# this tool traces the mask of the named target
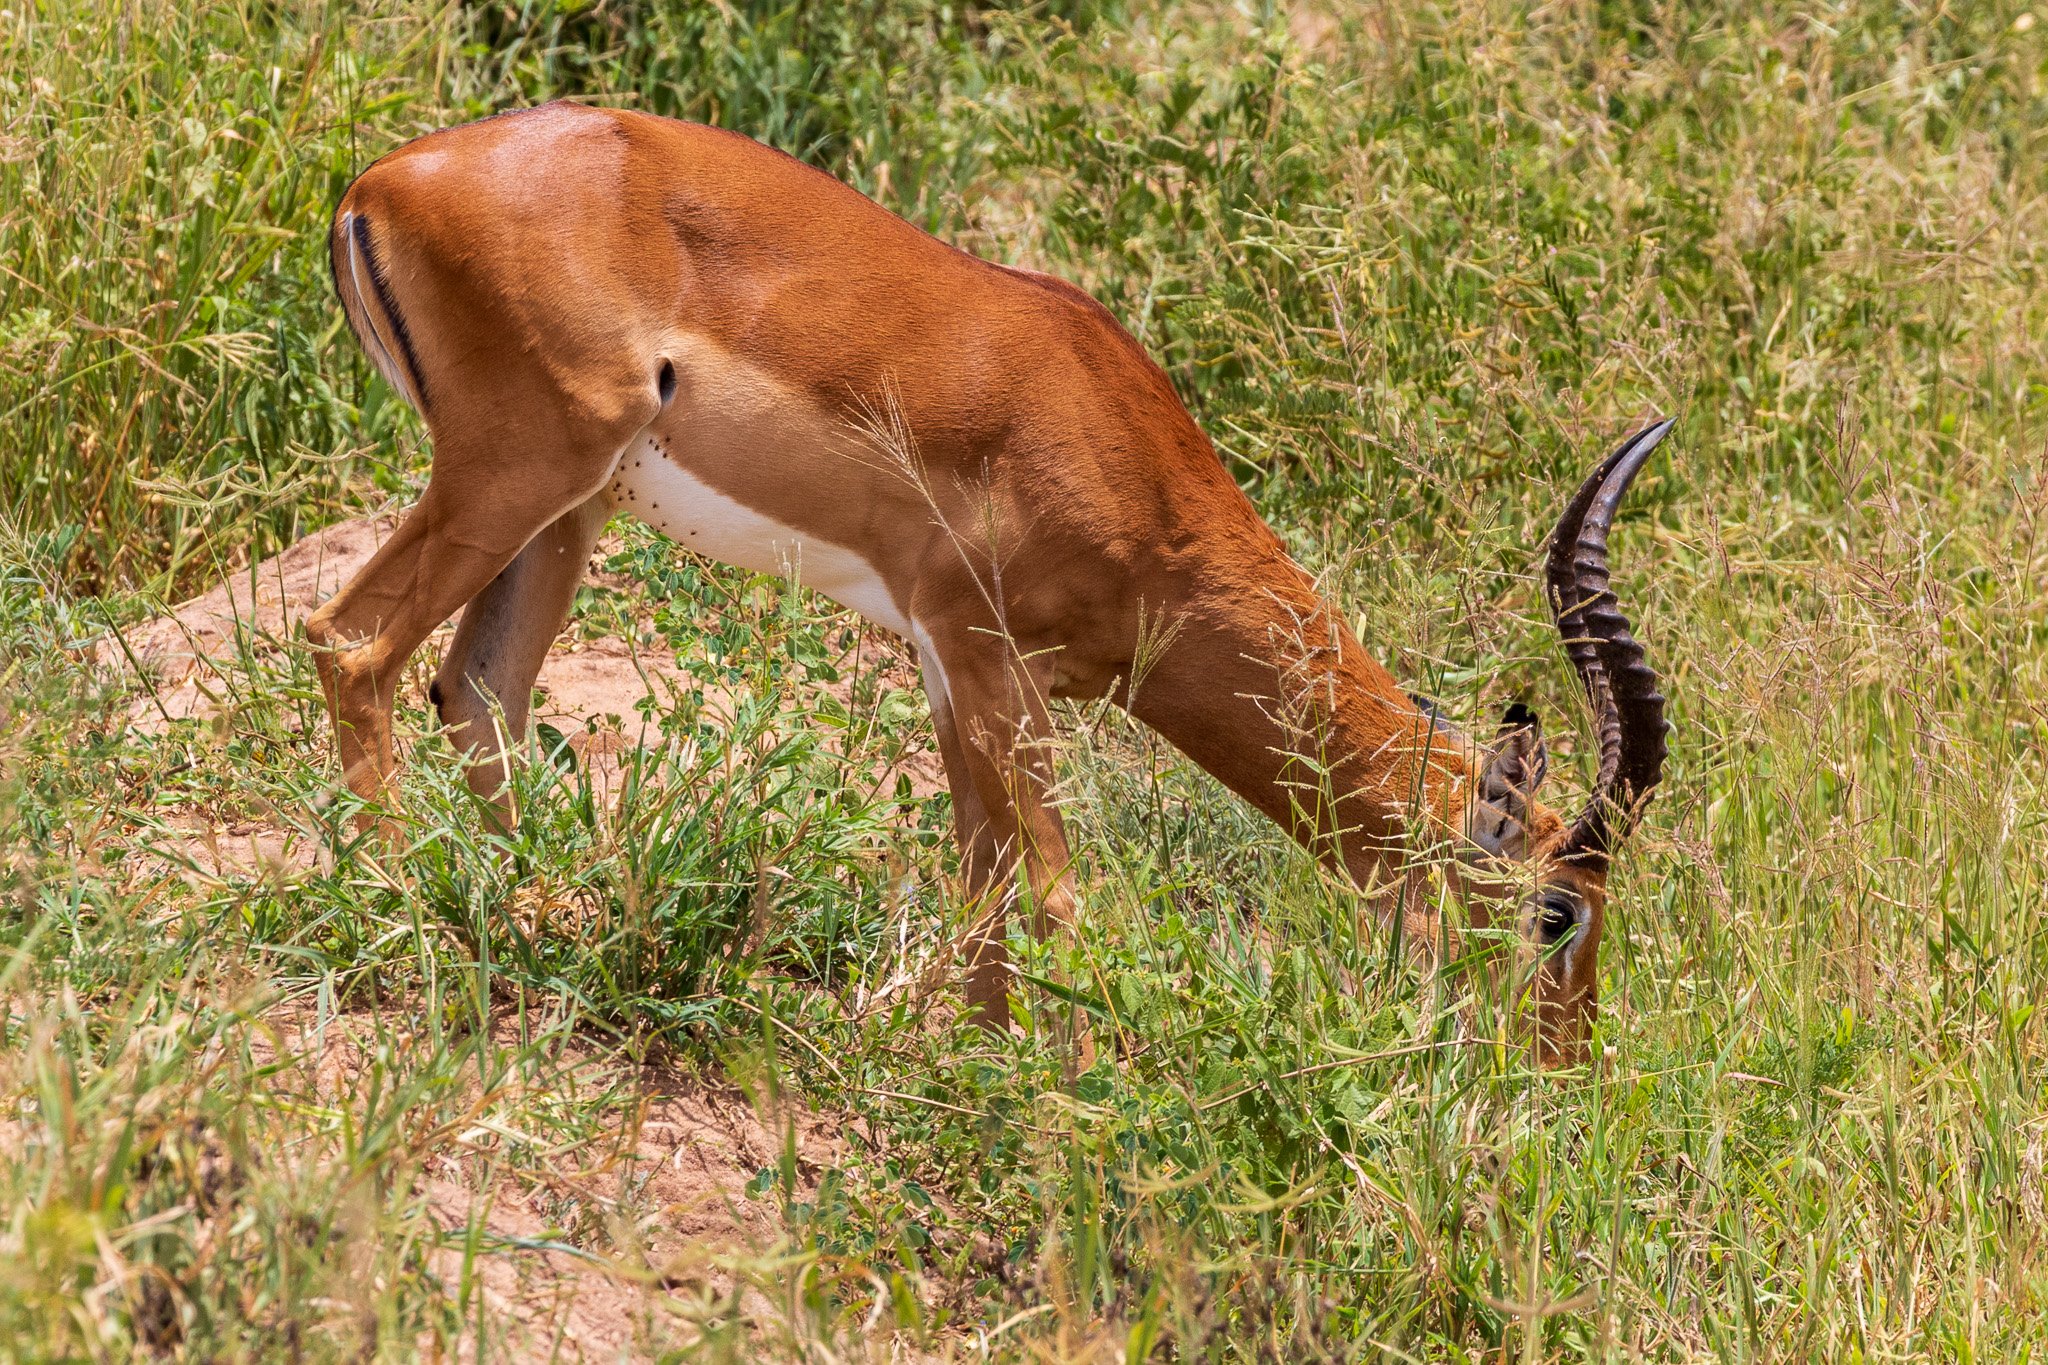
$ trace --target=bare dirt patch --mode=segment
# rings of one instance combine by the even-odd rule
[[[173,720],[213,716],[232,703],[250,663],[271,660],[291,649],[303,648],[303,621],[362,569],[398,525],[395,518],[371,517],[336,524],[235,575],[193,599],[101,646],[101,662],[128,672],[139,691],[129,706],[129,722],[146,733],[161,733]],[[666,650],[634,651],[618,641],[584,642],[565,635],[543,667],[538,686],[549,698],[553,714],[631,717],[646,698],[665,700],[683,679]],[[601,565],[613,547],[601,544],[590,566],[591,577],[608,582]],[[436,640],[444,643],[449,627],[444,625]]]
[[[777,1193],[753,1194],[748,1188],[762,1170],[779,1167],[785,1147],[795,1154],[793,1198],[813,1196],[822,1173],[844,1158],[827,1121],[788,1100],[763,1116],[737,1089],[702,1077],[645,1076],[638,1117],[626,1112],[615,1144],[601,1143],[546,1170],[508,1170],[474,1158],[448,1157],[419,1186],[442,1242],[430,1261],[445,1293],[481,1295],[493,1352],[521,1358],[624,1358],[657,1343],[676,1344],[700,1336],[706,1319],[736,1317],[772,1327],[777,1316],[758,1279],[780,1254],[792,1249]],[[595,1230],[566,1229],[560,1209],[578,1206]]]
[[[397,526],[394,518],[369,517],[332,525],[151,620],[100,643],[99,662],[129,685],[124,721],[145,735],[162,735],[176,722],[191,719],[223,721],[256,690],[271,688],[290,651],[304,650],[303,621],[366,564]],[[609,539],[593,554],[589,580],[623,593],[632,604],[632,629],[616,637],[584,639],[572,628],[557,642],[539,674],[533,718],[561,728],[579,757],[603,780],[616,775],[622,756],[639,743],[645,708],[673,709],[693,687],[702,694],[708,715],[730,715],[733,699],[688,678],[669,649],[635,644],[653,636],[652,609],[633,582],[606,573],[602,564],[618,547]],[[178,853],[203,875],[287,873],[312,867],[319,858],[317,837],[282,817],[221,824],[198,812],[173,812],[168,823],[188,832],[174,841]],[[870,632],[864,644],[869,669],[890,686],[910,690],[919,686],[915,662],[905,647],[881,632]],[[943,763],[927,735],[908,744],[891,772],[908,775],[914,795],[926,795],[944,788]],[[851,682],[802,685],[848,701]],[[422,656],[444,648],[453,626],[443,625]]]
[[[847,1159],[835,1122],[783,1094],[759,1104],[723,1078],[655,1067],[634,1067],[570,1041],[534,1080],[464,1087],[465,1116],[437,1126],[412,1184],[434,1233],[427,1266],[444,1294],[466,1305],[460,1359],[637,1359],[662,1346],[689,1345],[713,1322],[772,1337],[783,1325],[772,1295],[776,1260],[795,1248],[783,1216],[783,1200],[813,1198],[824,1173]],[[367,1014],[320,1015],[300,1005],[283,1005],[264,1016],[258,1063],[283,1063],[279,1085],[301,1103],[341,1109],[371,1081],[372,1069],[406,1047]],[[590,1095],[592,1136],[538,1153],[511,1136],[532,1128],[520,1115],[532,1098],[551,1104]],[[516,1048],[517,1032],[507,1023],[494,1030],[494,1043]],[[777,1173],[764,1190],[756,1178],[765,1170]]]

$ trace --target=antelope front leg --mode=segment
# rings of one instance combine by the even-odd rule
[[[1017,659],[1009,642],[984,632],[961,630],[939,633],[921,625],[920,655],[955,805],[956,826],[970,890],[982,900],[982,914],[968,940],[966,997],[977,1020],[998,1030],[1008,1024],[1011,974],[1005,940],[1018,871],[1032,898],[1031,932],[1041,939],[1055,926],[1071,926],[1076,900],[1071,881],[1071,857],[1053,797],[1054,775],[1049,747],[1052,731],[1046,705],[1047,671]]]
[[[921,673],[952,798],[955,833],[962,860],[963,880],[968,894],[980,902],[999,892],[1002,884],[1015,871],[991,826],[989,813],[979,794],[960,735],[943,669],[929,644],[920,648]]]

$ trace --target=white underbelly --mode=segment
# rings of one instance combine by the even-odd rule
[[[879,573],[868,560],[846,547],[804,533],[720,493],[669,458],[651,436],[626,449],[610,486],[616,508],[633,514],[682,545],[716,560],[752,571],[777,575],[819,592],[907,638],[912,634],[907,613],[899,608]]]

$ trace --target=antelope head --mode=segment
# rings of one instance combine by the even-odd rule
[[[1633,435],[1596,467],[1564,510],[1551,536],[1546,563],[1547,594],[1565,649],[1591,704],[1598,751],[1597,777],[1586,808],[1569,824],[1535,799],[1548,765],[1537,717],[1521,704],[1509,707],[1498,735],[1480,762],[1467,833],[1491,859],[1522,864],[1514,918],[1537,957],[1529,983],[1544,1062],[1569,1064],[1583,1059],[1597,1005],[1597,960],[1612,860],[1635,826],[1665,762],[1668,725],[1657,678],[1610,588],[1607,540],[1617,508],[1643,463],[1674,424],[1668,419]]]

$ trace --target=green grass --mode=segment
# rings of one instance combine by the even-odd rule
[[[1419,5],[784,3],[30,3],[0,12],[0,1290],[0,1358],[386,1358],[503,1339],[485,1270],[542,1263],[482,1214],[453,1227],[420,1196],[431,1179],[527,1197],[556,1243],[605,1262],[652,1310],[629,1327],[638,1352],[682,1359],[889,1359],[890,1340],[957,1359],[2022,1360],[2048,1353],[2048,933],[2043,751],[2048,645],[2048,12],[2013,4]],[[135,731],[95,643],[314,527],[418,489],[425,435],[355,349],[326,283],[324,219],[355,169],[428,127],[562,94],[714,120],[810,158],[952,241],[1082,282],[1147,342],[1261,507],[1398,675],[1470,717],[1526,695],[1568,740],[1583,720],[1533,579],[1538,543],[1574,474],[1635,418],[1683,416],[1618,532],[1618,580],[1674,698],[1675,758],[1609,915],[1598,1068],[1540,1077],[1492,1033],[1472,961],[1420,970],[1282,837],[1118,714],[1071,710],[1064,771],[1087,903],[1080,938],[1028,955],[1029,971],[1096,1010],[1103,1059],[1076,1078],[1042,1031],[992,1041],[905,989],[961,922],[946,804],[890,785],[892,755],[929,723],[916,692],[869,673],[828,694],[850,621],[771,583],[691,561],[631,528],[616,559],[695,685],[739,699],[729,724],[689,700],[650,718],[624,801],[535,748],[515,836],[493,835],[408,688],[407,840],[353,840],[306,657],[250,651],[222,719]],[[696,1077],[795,1098],[844,1135],[832,1170],[769,1156],[740,1198],[772,1211],[783,1244],[662,1288],[672,1214],[612,1152],[654,1092]],[[194,822],[290,827],[327,852],[316,866],[188,876],[179,831]],[[281,1021],[345,1021],[369,1041],[339,1090]],[[631,617],[592,593],[577,629],[600,634]]]

